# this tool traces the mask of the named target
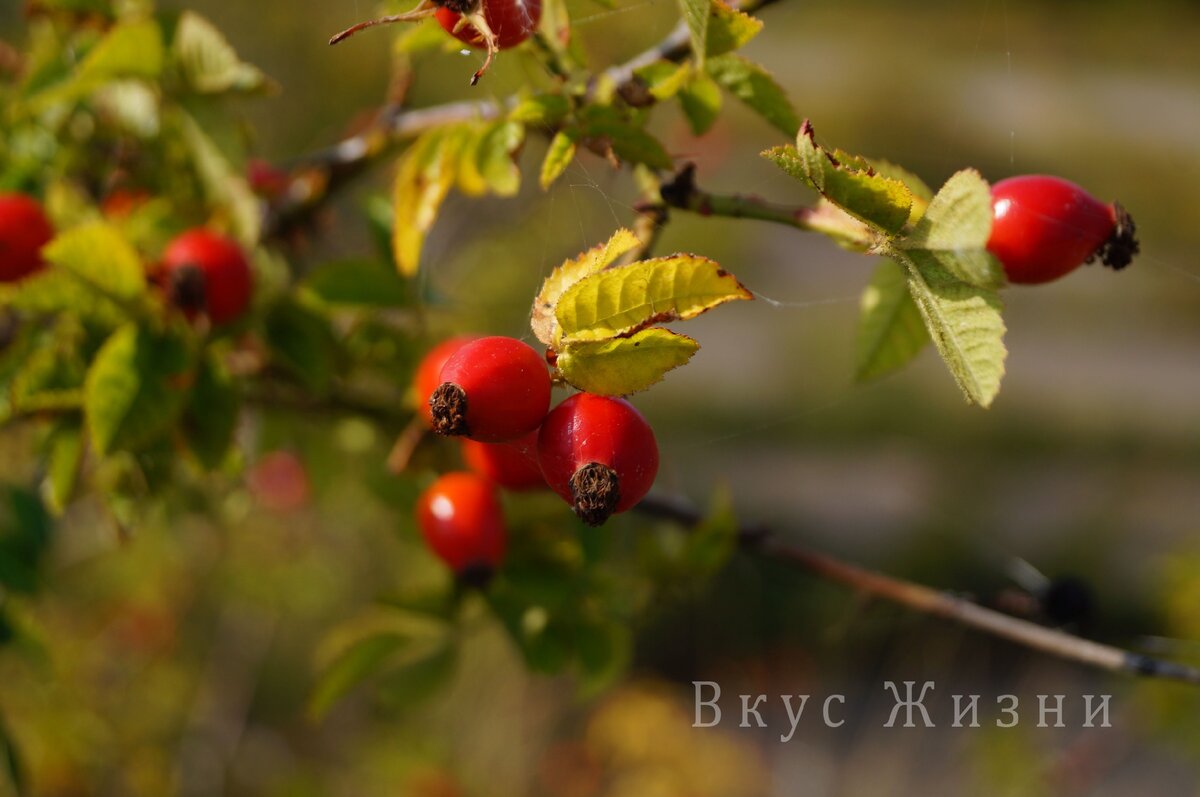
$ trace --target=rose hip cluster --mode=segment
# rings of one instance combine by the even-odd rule
[[[462,457],[471,471],[444,474],[421,496],[417,508],[418,521],[429,547],[461,577],[472,579],[497,567],[503,559],[505,530],[496,487],[519,491],[548,487],[562,497],[588,525],[597,526],[640,501],[650,489],[658,470],[658,450],[653,431],[643,417],[626,400],[583,393],[574,394],[550,411],[551,379],[544,359],[532,347],[511,337],[453,338],[430,350],[418,369],[414,383],[423,414],[435,433],[462,438]]]

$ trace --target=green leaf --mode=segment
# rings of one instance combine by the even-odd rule
[[[913,300],[904,269],[892,260],[884,260],[879,265],[862,298],[858,333],[856,363],[856,377],[860,382],[873,379],[898,369],[912,360],[930,340],[920,312]]]
[[[401,274],[406,277],[413,277],[419,270],[421,253],[426,235],[435,222],[442,203],[454,184],[456,155],[463,137],[462,128],[438,128],[424,134],[414,142],[402,161],[394,184],[393,194],[394,212],[393,241],[393,254]]]
[[[641,330],[628,337],[568,344],[558,352],[557,367],[565,380],[578,389],[599,395],[620,396],[639,392],[661,381],[667,372],[688,362],[699,348],[699,344],[691,338],[662,328],[650,328]]]
[[[51,242],[42,253],[47,262],[67,271],[89,289],[119,304],[127,304],[142,295],[147,288],[140,256],[115,228],[101,222],[93,222],[66,231]]]
[[[510,112],[508,118],[511,121],[526,125],[539,126],[552,129],[558,126],[566,117],[570,111],[570,104],[567,98],[558,94],[539,94],[521,100]]]
[[[190,114],[180,111],[179,115],[182,138],[188,149],[206,195],[209,201],[225,209],[233,224],[233,228],[240,243],[247,247],[252,247],[258,243],[261,234],[262,206],[241,171],[233,167],[217,145]]]
[[[968,401],[987,408],[998,393],[1003,374],[1006,351],[1003,341],[1005,328],[1001,313],[1001,301],[995,291],[970,285],[959,280],[935,262],[919,262],[911,258],[909,253],[897,247],[888,246],[884,252],[905,267],[912,296],[920,311],[931,339]]]
[[[314,311],[293,301],[283,300],[272,307],[266,316],[264,334],[273,361],[281,365],[298,379],[310,390],[319,394],[327,393],[332,383],[335,370],[335,340],[327,319]]]
[[[85,376],[85,367],[80,350],[81,342],[76,335],[59,327],[52,335],[44,337],[35,349],[27,355],[12,379],[9,392],[13,408],[23,412],[30,412],[78,409],[82,401],[82,387]]]
[[[898,233],[909,220],[913,201],[912,194],[903,182],[877,174],[865,160],[839,151],[829,153],[817,144],[811,124],[806,121],[802,126],[795,147],[778,147],[763,153],[785,172],[806,183],[834,205],[878,230],[890,235]]]
[[[108,82],[124,78],[138,78],[153,81],[161,75],[165,59],[165,51],[160,28],[153,20],[117,24],[89,51],[73,75],[66,81],[53,86],[37,96],[35,102],[41,105],[63,101],[68,102],[78,100]]]
[[[578,134],[573,131],[563,130],[555,134],[547,150],[542,166],[539,181],[542,188],[546,189],[558,179],[574,159],[576,151],[576,142]]]
[[[679,92],[679,100],[694,134],[701,135],[708,131],[718,118],[722,103],[722,98],[719,85],[705,72],[695,72],[687,83]]]
[[[714,491],[707,514],[702,522],[689,532],[683,558],[693,574],[704,577],[714,574],[724,566],[737,546],[738,534],[738,523],[734,510],[732,496],[727,488],[722,487]]]
[[[703,66],[707,49],[707,39],[711,5],[711,0],[678,0],[681,10],[682,17],[685,22],[689,32],[693,52],[697,65]]]
[[[595,621],[580,622],[576,629],[576,651],[582,677],[580,688],[581,696],[586,697],[594,696],[613,684],[625,673],[632,659],[633,645],[632,634],[627,626],[618,622]]]
[[[646,165],[657,169],[668,170],[673,168],[673,161],[658,140],[641,128],[619,118],[610,107],[592,106],[589,110],[584,129],[587,136],[599,142],[606,143],[617,157],[626,162]]]
[[[691,64],[686,62],[680,64],[664,60],[658,60],[637,69],[634,74],[645,86],[650,95],[660,101],[669,99],[677,94],[683,88],[693,71]]]
[[[706,43],[706,53],[709,58],[714,58],[739,49],[755,37],[763,29],[763,22],[731,6],[722,0],[712,0]],[[794,128],[786,133],[791,135]]]
[[[40,500],[30,492],[10,486],[0,486],[0,588],[17,592],[30,593],[38,588],[40,562],[49,543],[53,526],[50,518]]]
[[[960,280],[979,287],[992,288],[1005,284],[1004,272],[998,261],[986,249],[992,226],[992,212],[990,188],[975,170],[963,170],[952,176],[934,198],[909,235],[900,242],[914,260],[926,264],[933,262]]]
[[[630,230],[621,227],[607,241],[558,266],[545,281],[534,303],[531,325],[536,337],[545,345],[552,346],[558,342],[561,332],[555,313],[556,306],[564,292],[579,281],[608,267],[618,259],[640,245],[638,237]]]
[[[241,60],[232,46],[218,28],[198,13],[187,9],[179,19],[172,48],[173,55],[186,84],[197,93],[216,94],[228,92],[258,92],[267,88],[270,84],[264,73],[256,67]]]
[[[509,121],[493,123],[485,127],[474,153],[470,167],[480,178],[483,187],[495,195],[505,197],[515,196],[519,190],[521,174],[515,161],[524,142],[525,127],[518,123]]]
[[[189,351],[180,339],[166,335],[158,335],[129,324],[115,332],[98,351],[88,371],[84,389],[84,409],[93,446],[102,457],[121,449],[131,449],[151,442],[171,426],[182,411],[186,397],[185,376],[190,364]]]
[[[56,516],[61,515],[74,496],[84,452],[84,438],[81,425],[77,420],[69,420],[58,425],[51,433],[46,443],[45,466],[45,475],[42,482],[41,493],[47,509]]]
[[[309,294],[330,305],[344,305],[366,307],[400,307],[408,303],[408,289],[406,284],[393,269],[373,260],[349,260],[323,264],[307,274],[301,285]]]
[[[412,640],[407,636],[395,633],[381,633],[365,637],[352,644],[319,675],[308,702],[308,715],[317,721],[323,718],[334,704],[362,682],[379,672],[393,656],[410,644]]]
[[[707,258],[681,254],[617,266],[585,278],[565,290],[557,304],[555,312],[565,342],[594,341],[629,334],[652,324],[689,319],[728,301],[753,299],[752,295],[735,277]]]
[[[793,136],[800,126],[800,120],[785,92],[768,72],[760,66],[733,53],[710,59],[706,69],[716,82],[757,113],[778,130],[788,136]]]
[[[203,467],[211,470],[217,468],[223,461],[232,443],[238,419],[241,403],[237,388],[228,370],[218,358],[210,355],[201,362],[183,419],[182,429],[189,448]]]
[[[382,704],[393,710],[405,710],[433,696],[451,681],[456,671],[457,657],[457,647],[449,639],[388,669],[380,679],[377,693]]]

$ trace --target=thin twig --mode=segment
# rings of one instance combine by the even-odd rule
[[[695,165],[688,163],[672,179],[663,184],[661,191],[662,201],[670,207],[704,216],[754,219],[783,225],[806,231],[827,234],[867,249],[872,245],[872,236],[867,226],[830,204],[822,204],[815,207],[804,206],[794,207],[775,204],[752,195],[718,195],[700,189],[695,182]]]
[[[962,597],[885,575],[783,540],[764,526],[744,526],[739,529],[739,540],[744,549],[798,566],[825,580],[843,585],[865,596],[881,598],[925,614],[953,621],[965,626],[1053,656],[1106,671],[1171,680],[1200,685],[1200,669],[1098,643],[986,608]],[[697,509],[680,500],[651,496],[635,507],[641,513],[674,521],[690,528],[704,519]]]
[[[474,120],[493,120],[517,103],[516,96],[501,100],[473,100],[450,103],[422,109],[408,110],[393,106],[385,108],[371,127],[332,146],[318,151],[296,161],[291,168],[292,185],[267,211],[264,227],[264,238],[278,238],[292,228],[297,221],[308,217],[344,185],[405,142],[429,130],[446,125]],[[659,43],[623,63],[610,67],[590,83],[589,95],[598,85],[616,85],[618,92],[638,82],[635,72],[642,67],[663,60],[680,63],[692,53],[687,27],[681,23]],[[747,0],[738,6],[746,12],[762,9],[781,0]]]

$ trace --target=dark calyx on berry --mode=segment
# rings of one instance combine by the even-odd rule
[[[468,404],[466,392],[458,385],[451,382],[445,382],[435,389],[428,400],[434,429],[437,434],[445,436],[465,436],[470,434],[466,419]]]
[[[465,566],[456,574],[455,579],[459,587],[481,590],[485,589],[495,577],[496,569],[485,562],[475,562]]]
[[[1111,235],[1089,260],[1097,258],[1106,266],[1118,271],[1129,265],[1136,254],[1141,250],[1136,237],[1136,226],[1131,216],[1120,203],[1113,203],[1115,218],[1115,225]]]
[[[602,525],[614,512],[620,500],[619,476],[613,469],[601,464],[593,462],[579,468],[572,476],[570,480],[574,511],[587,524],[594,527]]]
[[[195,264],[187,264],[171,271],[169,277],[168,291],[171,303],[182,311],[189,313],[196,313],[204,311],[206,307],[206,278],[203,269]]]
[[[467,15],[481,8],[482,4],[481,0],[433,0],[434,4],[440,7],[445,8],[460,15]]]

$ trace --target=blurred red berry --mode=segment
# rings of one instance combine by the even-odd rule
[[[45,265],[39,251],[54,238],[54,230],[39,203],[31,197],[21,194],[0,194],[0,282],[15,282],[41,269]]]
[[[172,303],[188,314],[205,313],[214,324],[221,325],[235,320],[243,314],[250,304],[253,287],[253,276],[245,254],[236,242],[203,228],[198,228],[186,232],[175,238],[166,248],[162,262],[163,274]]]

